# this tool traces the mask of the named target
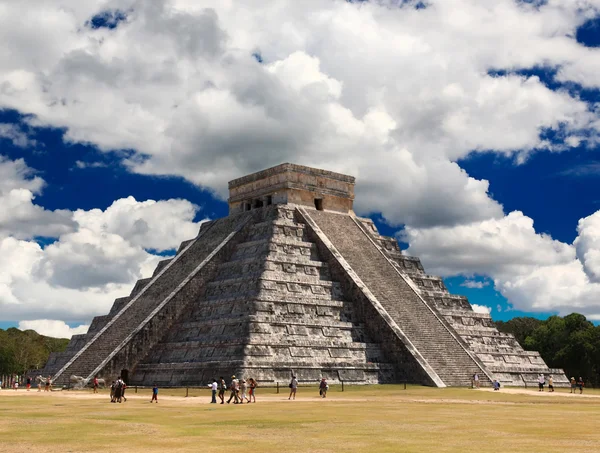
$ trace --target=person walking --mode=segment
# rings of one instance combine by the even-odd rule
[[[215,380],[213,377],[211,385],[210,383],[209,386],[211,389],[212,395],[211,404],[216,404],[217,402],[216,397],[218,386],[216,379]]]
[[[551,375],[549,375],[548,382],[548,391],[550,392],[554,392],[553,380],[553,376]]]
[[[500,389],[500,383],[499,381],[495,379],[493,382],[493,387],[494,391],[499,391]]]
[[[158,387],[155,382],[153,385],[152,392],[152,398],[150,402],[156,401],[157,404],[158,402]]]
[[[256,402],[255,395],[257,384],[256,380],[254,378],[250,378],[249,381],[249,395],[250,399],[249,402]]]
[[[98,376],[96,375],[93,380],[93,392],[94,394],[98,393],[98,387],[99,385]]]
[[[322,378],[322,379],[319,386],[320,392],[319,390],[320,395],[322,398],[326,398],[327,391],[329,386],[328,385],[326,379],[327,378]]]
[[[218,396],[221,401],[221,403],[219,404],[224,404],[224,396],[227,389],[227,386],[225,381],[223,377],[221,375],[219,385],[219,391]]]
[[[231,393],[230,392],[230,397],[227,402],[229,404],[233,398],[234,400],[234,404],[238,404],[239,402],[239,380],[237,380],[234,374],[231,379],[230,389]]]
[[[574,377],[571,377],[570,382],[571,386],[571,390],[570,393],[575,393],[576,389],[576,381]]]
[[[475,373],[473,376],[474,387],[478,389],[480,386],[478,373]]]
[[[294,401],[296,396],[298,386],[298,382],[295,375],[293,375],[291,381],[289,385],[290,390],[290,394],[288,398],[288,400],[292,399],[292,395]]]
[[[47,376],[49,377],[46,379],[45,388],[45,392],[50,391],[51,383],[51,376]]]
[[[27,391],[30,391],[31,385],[31,377],[28,376],[26,380],[26,387]]]
[[[579,389],[581,395],[583,392],[584,382],[582,377],[579,377],[578,381],[577,382],[577,386]]]
[[[240,402],[242,405],[245,399],[248,402],[246,403],[250,403],[250,401],[247,397],[247,394],[246,396],[248,386],[246,380],[243,379],[241,382],[241,386],[240,384],[241,390]]]
[[[545,379],[544,375],[541,373],[540,373],[538,378],[538,382],[539,392],[543,392],[544,391]]]

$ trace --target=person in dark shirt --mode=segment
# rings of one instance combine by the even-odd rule
[[[150,402],[156,401],[157,404],[158,402],[158,386],[155,384],[153,384],[152,393],[152,398]]]

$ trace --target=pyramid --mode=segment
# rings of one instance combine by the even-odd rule
[[[523,350],[512,335],[498,332],[489,315],[474,312],[466,297],[449,294],[441,278],[425,274],[419,259],[402,254],[395,239],[381,236],[372,221],[353,214],[354,177],[292,164],[284,164],[230,181],[229,216],[202,224],[197,237],[181,244],[175,256],[160,262],[152,277],[139,280],[128,297],[118,298],[107,315],[94,318],[86,335],[74,335],[65,352],[52,354],[43,372],[53,376],[56,384],[66,384],[72,374],[90,380],[97,375],[111,380],[121,374],[130,385],[192,386],[206,384],[211,377],[234,375],[252,377],[264,383],[287,382],[293,373],[303,382],[314,382],[324,376],[331,381],[361,384],[407,382],[441,387],[468,385],[476,372],[484,384],[496,379],[507,385],[536,385],[538,373],[553,374],[556,385],[567,384],[563,370],[549,369],[537,352]]]

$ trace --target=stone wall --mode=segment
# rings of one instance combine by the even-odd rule
[[[354,196],[354,178],[346,175],[292,164],[283,164],[266,170],[234,180],[229,183],[230,196],[229,201],[230,213],[247,210],[256,207],[258,201],[261,206],[271,204],[294,204],[315,207],[315,199],[321,199],[322,209],[344,212],[351,212]]]

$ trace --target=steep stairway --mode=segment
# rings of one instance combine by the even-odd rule
[[[144,279],[137,283],[130,298],[121,299],[123,305],[106,323],[53,377],[56,384],[66,383],[71,375],[83,376],[89,380],[97,373],[101,375],[120,373],[121,369],[130,369],[153,347],[188,304],[204,293],[206,280],[213,277],[216,257],[251,219],[251,214],[245,213],[217,220],[201,230],[198,237],[182,245],[175,258],[162,265],[162,269],[150,279]]]
[[[485,371],[475,358],[468,353],[464,345],[459,342],[458,335],[426,303],[401,275],[379,247],[369,238],[367,234],[350,215],[343,215],[322,211],[302,210],[303,215],[312,219],[386,311],[408,337],[415,348],[447,386],[465,386],[470,384],[472,375],[477,372],[482,380],[487,380]]]

